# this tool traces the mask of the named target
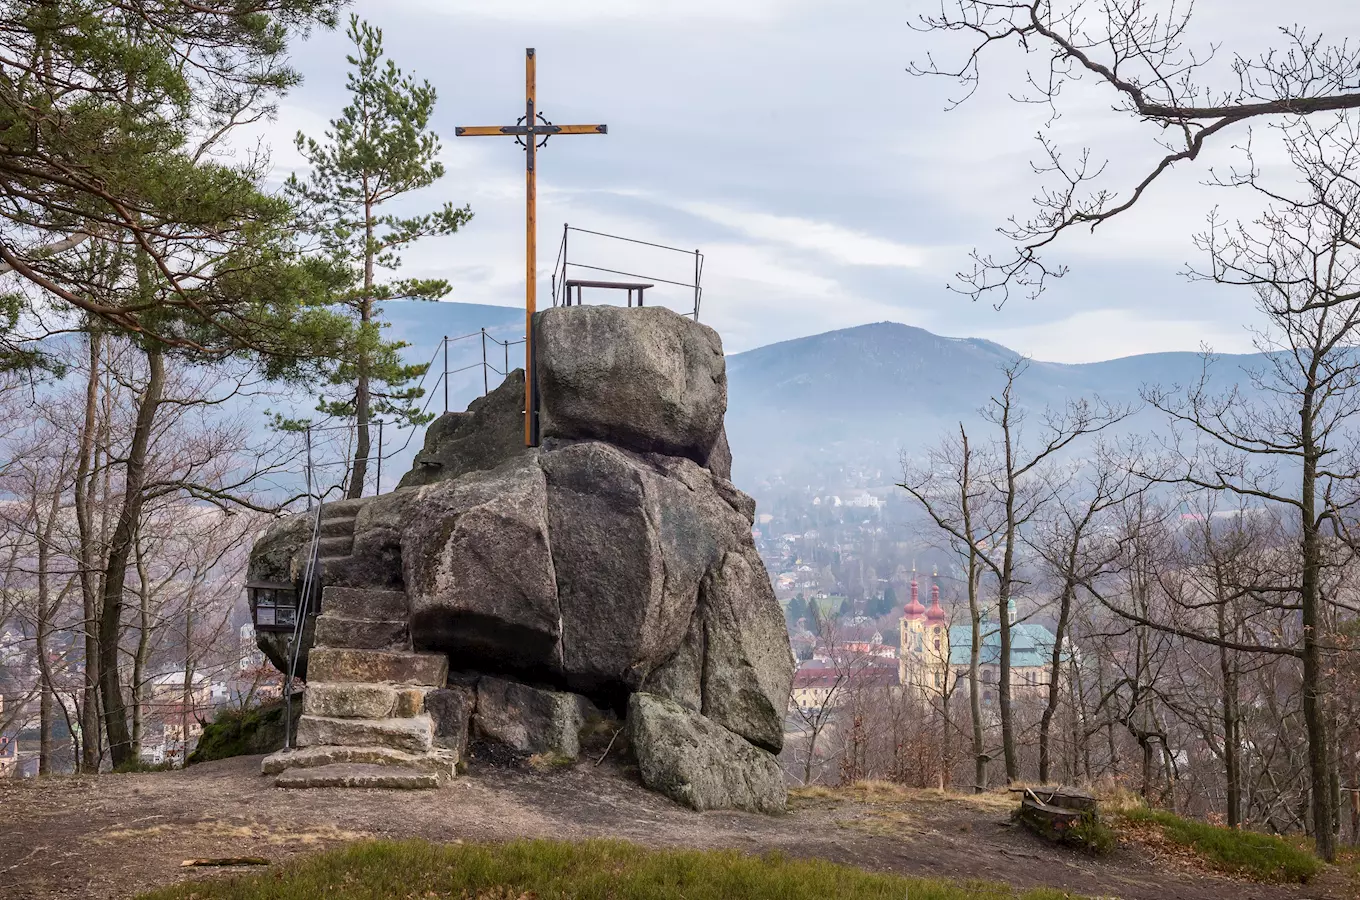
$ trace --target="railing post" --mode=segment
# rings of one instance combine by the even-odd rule
[[[568,279],[567,274],[569,265],[568,254],[568,244],[569,224],[564,222],[564,228],[562,248],[563,270],[562,280],[563,284],[564,298],[567,290],[565,286]]]
[[[448,335],[443,336],[443,373],[441,377],[443,381],[444,412],[448,413],[449,409],[448,388],[448,383],[447,379],[448,373]]]
[[[484,380],[484,396],[489,393],[489,381],[487,367],[486,331],[484,327],[481,330],[482,357],[482,361]]]
[[[383,421],[378,419],[377,461],[375,483],[375,496],[381,494],[381,484],[383,453]]]
[[[509,356],[508,349],[510,343],[507,339],[503,345],[505,357],[505,364],[504,373],[507,378],[510,370],[508,368],[509,365],[508,360]]]
[[[694,253],[695,257],[694,303],[694,320],[698,322],[700,299],[700,252],[697,248]]]
[[[313,483],[312,460],[312,428],[310,423],[306,426],[305,435],[305,478],[308,503],[307,508],[310,513],[312,507]]]

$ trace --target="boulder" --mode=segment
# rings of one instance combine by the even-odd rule
[[[671,700],[694,712],[702,712],[702,683],[705,651],[703,616],[696,610],[682,643],[675,653],[647,676],[641,687],[645,692]]]
[[[399,482],[398,488],[426,485],[459,477],[470,472],[493,469],[524,451],[524,371],[518,369],[511,372],[500,385],[488,394],[473,401],[465,412],[449,412],[432,422],[426,432],[424,446],[415,456],[413,467]]]
[[[702,690],[704,715],[726,728],[775,753],[782,749],[784,720],[795,666],[782,613],[766,572],[753,547],[746,547],[740,552],[729,552],[705,578],[701,591],[705,649]]]
[[[274,521],[255,541],[248,560],[247,580],[291,584],[300,589],[304,574],[305,552],[311,536],[312,522],[306,515],[294,515]],[[291,632],[257,631],[256,645],[276,669],[285,674],[288,670],[289,647],[292,637]],[[297,664],[297,677],[306,679],[308,652],[314,640],[314,619],[310,616],[304,624],[304,633]]]
[[[731,481],[731,476],[733,459],[725,427],[720,430],[717,440],[708,455],[706,465],[715,475],[724,480]]]
[[[474,689],[459,685],[427,692],[424,699],[425,709],[432,718],[434,725],[433,743],[436,748],[453,752],[458,760],[465,759],[472,713],[475,707],[476,693]]]
[[[692,461],[672,460],[677,477],[646,459],[600,442],[584,442],[541,453],[538,459],[546,475],[549,532],[561,614],[563,669],[569,687],[589,693],[618,686],[634,690],[651,670],[672,656],[680,645],[695,609],[700,581],[726,550],[749,538],[749,528],[711,488],[712,476]]]
[[[256,540],[252,547],[248,564],[248,580],[282,583],[299,583],[303,577],[305,560],[303,552],[311,537],[312,523],[309,517],[303,514],[296,514],[274,521]]]
[[[558,758],[575,759],[580,753],[580,732],[586,721],[591,704],[584,697],[574,694],[541,689],[497,678],[485,677],[478,682],[476,705],[473,722],[477,732],[486,739],[504,744],[520,752],[550,754]]]
[[[545,476],[530,453],[489,472],[480,472],[421,488],[411,501],[417,506],[406,522],[401,544],[404,578],[411,609],[411,633],[415,647],[452,654],[461,667],[497,672],[559,673],[562,667],[561,622],[553,557],[549,547]]]
[[[644,785],[694,809],[738,809],[767,813],[783,812],[787,797],[782,771],[775,756],[756,747],[707,718],[687,710],[675,702],[639,691],[630,697],[627,723],[629,738]]]
[[[725,362],[720,338],[714,330],[662,307],[636,308],[583,306],[549,309],[535,315],[534,327],[542,436],[546,438],[598,439],[636,451],[665,453],[707,464],[722,430],[727,401]]]

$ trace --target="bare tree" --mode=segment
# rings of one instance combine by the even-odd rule
[[[1303,668],[1303,708],[1308,732],[1314,829],[1319,855],[1330,861],[1335,854],[1331,751],[1326,704],[1327,637],[1329,575],[1360,541],[1356,528],[1360,465],[1350,432],[1360,411],[1360,154],[1360,131],[1354,122],[1340,120],[1320,129],[1305,122],[1284,131],[1290,159],[1301,178],[1300,190],[1288,196],[1266,187],[1253,166],[1230,181],[1263,194],[1272,205],[1253,222],[1227,225],[1214,218],[1198,241],[1213,263],[1204,277],[1252,288],[1266,325],[1255,336],[1266,363],[1248,375],[1259,396],[1251,399],[1238,389],[1214,392],[1207,375],[1183,392],[1173,388],[1148,390],[1146,398],[1189,434],[1167,442],[1177,470],[1169,479],[1201,489],[1224,492],[1291,511],[1296,520],[1297,568],[1284,584],[1263,585],[1280,608],[1297,610],[1303,627],[1297,647],[1274,649],[1296,655]]]
[[[951,105],[964,103],[980,86],[982,61],[1008,49],[1037,64],[1026,67],[1023,83],[1008,85],[1008,94],[1018,102],[1046,105],[1052,113],[1038,139],[1041,147],[1032,169],[1043,181],[1030,214],[1013,216],[999,232],[1015,246],[1004,256],[974,250],[971,268],[957,275],[963,290],[975,297],[999,293],[1002,303],[1013,289],[1036,296],[1050,278],[1062,277],[1067,267],[1046,262],[1042,254],[1065,232],[1096,227],[1133,207],[1163,175],[1180,164],[1194,162],[1208,144],[1242,133],[1248,123],[1264,120],[1296,121],[1306,116],[1360,108],[1360,46],[1328,42],[1299,25],[1281,29],[1280,45],[1257,56],[1229,52],[1226,68],[1218,62],[1221,46],[1211,35],[1197,36],[1193,30],[1194,1],[1158,3],[1154,0],[1069,0],[941,0],[939,13],[919,17],[918,30],[959,34],[967,44],[960,58],[946,63],[932,53],[909,67],[914,74],[942,76],[956,81],[963,91]],[[1060,150],[1052,128],[1065,110],[1064,92],[1077,82],[1095,84],[1109,92],[1115,110],[1146,126],[1153,157],[1129,182],[1111,184],[1107,160],[1095,158],[1089,146],[1068,157]]]
[[[1121,469],[1104,447],[1099,449],[1088,466],[1075,478],[1063,479],[1052,485],[1054,500],[1028,542],[1043,562],[1044,573],[1056,592],[1054,604],[1055,638],[1049,655],[1047,692],[1039,726],[1039,781],[1048,783],[1052,767],[1051,737],[1054,718],[1062,698],[1065,671],[1069,666],[1071,625],[1086,584],[1102,579],[1114,568],[1121,554],[1117,545],[1107,537],[1106,528],[1111,513],[1141,489],[1126,469]]]
[[[1020,583],[1018,554],[1024,530],[1054,496],[1049,471],[1064,451],[1080,438],[1098,433],[1130,416],[1132,409],[1085,398],[1070,401],[1062,410],[1047,410],[1041,415],[1038,439],[1031,442],[1024,431],[1029,414],[1016,395],[1016,383],[1029,365],[1023,358],[1003,367],[1004,385],[981,413],[994,430],[989,452],[993,463],[975,477],[980,492],[994,511],[991,540],[983,540],[963,528],[961,518],[962,506],[952,498],[948,507],[941,504],[933,489],[939,484],[928,473],[908,472],[901,485],[926,511],[937,526],[974,551],[983,568],[997,581],[996,607],[1000,648],[998,697],[1002,734],[1002,747],[1008,783],[1020,779],[1012,701],[1012,600]]]
[[[902,487],[920,504],[937,527],[948,537],[951,548],[961,559],[966,584],[971,638],[968,677],[972,751],[974,763],[973,791],[982,792],[987,786],[987,767],[992,757],[986,746],[979,674],[982,639],[982,605],[980,590],[984,567],[983,555],[1002,530],[985,486],[985,473],[996,466],[994,457],[972,443],[964,425],[960,422],[958,440],[948,437],[929,451],[924,465],[919,466],[904,458]]]

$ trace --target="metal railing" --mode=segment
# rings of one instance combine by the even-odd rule
[[[551,279],[552,300],[553,306],[570,305],[569,282],[573,281],[570,276],[573,269],[617,275],[685,288],[692,291],[693,307],[689,314],[698,322],[702,296],[702,280],[704,256],[700,250],[687,250],[652,242],[575,227],[564,223],[563,233]],[[657,249],[671,253],[682,254],[693,258],[693,280],[689,282],[680,281],[574,261],[569,256],[569,236],[573,232]]]
[[[512,371],[511,348],[523,345],[525,340],[500,340],[483,328],[478,331],[456,336],[443,336],[425,367],[425,371],[417,385],[425,398],[416,418],[423,419],[430,413],[437,397],[442,398],[443,413],[450,412],[450,377],[481,368],[484,396],[490,392],[492,374],[497,376],[497,385]],[[309,424],[305,430],[307,457],[305,477],[308,487],[309,508],[314,497],[319,504],[348,484],[354,464],[358,461],[353,453],[353,442],[357,437],[358,425],[352,421],[330,424]],[[405,453],[419,428],[415,423],[399,423],[375,419],[368,423],[374,452],[362,459],[373,478],[372,494],[382,494],[384,463]],[[479,348],[480,357],[469,364],[450,366],[451,349],[460,347]],[[337,440],[341,446],[335,450],[335,459],[319,459],[323,442]],[[339,479],[328,486],[323,486],[323,472],[342,469]],[[387,432],[396,429],[400,445],[387,442]],[[366,483],[363,495],[370,495]],[[403,440],[400,435],[402,431],[407,432]]]
[[[358,423],[308,424],[304,431],[304,476],[310,533],[296,617],[289,639],[284,689],[284,749],[293,747],[292,702],[300,652],[304,641],[307,622],[315,616],[319,608],[321,527],[324,509],[335,492],[344,490],[349,482],[356,460],[349,448],[358,431]],[[483,396],[490,392],[490,376],[492,372],[504,379],[511,370],[510,348],[524,344],[525,340],[501,340],[482,330],[454,337],[444,336],[427,364],[418,386],[426,398],[417,418],[425,418],[434,396],[442,394],[444,413],[449,411],[449,377],[481,366],[483,377]],[[374,495],[382,493],[383,462],[404,453],[417,431],[415,423],[396,424],[379,419],[370,422],[369,427],[376,430],[376,453],[363,460],[374,465]],[[480,341],[480,361],[450,369],[449,360],[450,346],[475,339]],[[345,453],[343,459],[317,460],[318,439],[339,434]],[[389,425],[409,432],[399,448],[384,450],[384,434]],[[345,468],[339,480],[328,486],[323,484],[325,471],[336,467]],[[426,381],[437,371],[434,383],[426,391]],[[503,368],[496,368],[494,356],[499,356]],[[434,364],[442,358],[442,367],[436,371]]]
[[[525,344],[525,338],[513,341],[501,341],[490,334],[483,328],[476,332],[452,338],[444,336],[436,353],[436,359],[442,352],[443,368],[431,391],[438,390],[442,382],[443,390],[444,412],[449,413],[448,376],[460,373],[481,367],[483,376],[483,396],[489,392],[489,373],[495,373],[503,379],[510,373],[510,347]],[[450,344],[480,337],[481,361],[450,370],[448,356]],[[488,344],[502,348],[503,352],[503,369],[498,369],[489,361]],[[427,375],[433,366],[433,357],[426,371]]]

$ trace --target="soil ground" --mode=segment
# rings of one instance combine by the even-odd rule
[[[1019,887],[1052,886],[1089,896],[1152,900],[1252,900],[1267,898],[1334,900],[1356,897],[1355,886],[1337,869],[1307,887],[1264,885],[1222,877],[1199,869],[1187,856],[1134,840],[1101,859],[1050,846],[1007,821],[1011,802],[1000,794],[975,798],[891,789],[796,795],[787,815],[775,817],[738,813],[694,813],[643,789],[628,769],[584,763],[548,771],[480,767],[435,792],[327,789],[284,791],[259,774],[260,757],[242,757],[164,773],[0,782],[0,898],[128,898],[144,890],[190,878],[224,877],[222,870],[181,869],[182,860],[198,857],[262,856],[274,863],[355,839],[419,837],[439,842],[502,840],[523,837],[566,839],[613,837],[652,847],[731,848],[749,852],[777,851],[901,874],[1000,881]]]

